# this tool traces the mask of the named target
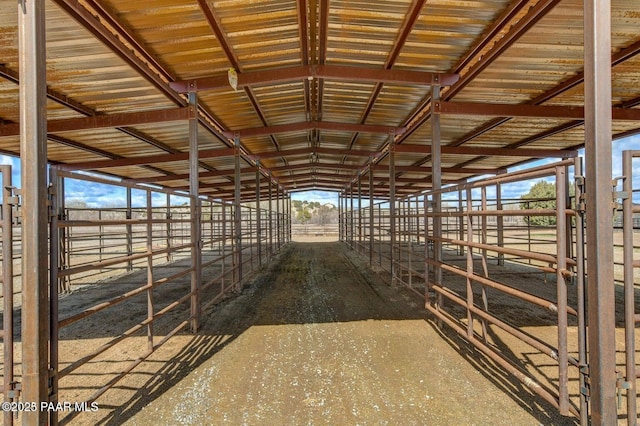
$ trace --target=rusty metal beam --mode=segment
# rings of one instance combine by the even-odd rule
[[[495,116],[504,117],[525,117],[540,118],[563,119],[584,119],[585,112],[582,106],[537,105],[527,104],[496,104],[461,102],[434,102],[434,113],[438,114],[461,115]],[[613,120],[640,121],[640,110],[631,108],[619,108],[615,107],[611,109]]]
[[[195,109],[188,107],[178,108],[130,113],[120,113],[108,115],[102,115],[70,119],[52,120],[47,122],[47,131],[53,133],[59,133],[71,131],[86,130],[102,128],[112,128],[145,124],[160,123],[171,121],[185,121],[195,116]],[[17,123],[0,125],[0,137],[17,136],[20,134],[20,125]]]
[[[471,146],[462,147],[446,146],[442,146],[440,150],[444,154],[460,155],[507,156],[541,158],[570,158],[578,156],[578,150],[531,149],[497,148]],[[430,154],[432,149],[431,145],[400,144],[394,149],[398,153],[409,153]]]
[[[314,78],[335,80],[339,81],[408,84],[427,85],[439,84],[447,86],[453,84],[459,77],[455,74],[438,73],[407,70],[391,70],[335,65],[313,65],[309,66],[298,66],[248,72],[238,74],[238,88],[274,85]],[[193,80],[177,81],[169,83],[171,87],[178,92],[186,93],[191,85],[199,91],[213,90],[223,88],[229,88],[228,75],[224,74],[210,77],[206,77]]]
[[[133,38],[122,33],[117,36],[115,35],[101,23],[101,19],[105,19],[106,12],[99,8],[95,11],[97,16],[93,14],[77,0],[53,0],[58,6],[84,27],[145,78],[178,106],[186,106],[186,100],[168,86],[166,80],[168,76],[161,76],[162,69],[153,69],[135,53],[137,53],[146,58],[150,56],[137,42],[133,45],[125,43],[125,40],[130,43]],[[112,26],[114,20],[110,19],[109,22]],[[118,24],[117,28],[122,29],[123,27]],[[157,65],[157,61],[151,62]]]
[[[499,168],[473,168],[451,167],[442,167],[442,173],[465,174],[477,175],[490,174],[500,174],[505,172],[505,169]],[[414,166],[395,166],[396,172],[411,173],[432,173],[433,169],[430,167]],[[373,171],[383,171],[388,170],[388,166],[382,165],[373,165]]]
[[[558,4],[561,0],[541,0],[532,7],[523,18],[513,24],[509,31],[505,32],[501,38],[487,51],[484,54],[469,70],[461,75],[458,81],[446,90],[443,90],[442,99],[444,101],[450,100],[479,75],[484,70],[499,57],[523,35]]]
[[[185,173],[183,174],[177,174],[166,176],[162,175],[145,178],[129,179],[128,181],[135,183],[155,183],[189,179],[189,173]],[[235,171],[231,169],[227,170],[218,170],[207,172],[203,172],[199,174],[199,178],[201,179],[213,177],[234,177]],[[256,171],[257,167],[249,167],[241,169],[241,173],[252,173]]]
[[[367,157],[378,154],[378,153],[372,151],[339,149],[327,148],[314,148],[304,147],[306,148],[293,149],[274,152],[264,152],[255,154],[256,158],[265,159],[277,157],[299,156],[313,154],[311,153],[330,155],[336,155],[340,156],[344,155],[355,156],[362,156]]]
[[[81,170],[100,169],[116,167],[143,165],[168,162],[185,161],[189,161],[189,152],[182,153],[138,157],[130,157],[111,160],[102,160],[80,163],[59,165],[62,170]],[[217,149],[203,150],[199,151],[199,159],[233,156],[234,148],[223,148]]]
[[[388,134],[391,130],[397,134],[402,134],[406,129],[402,127],[348,123],[315,121],[308,121],[304,122],[286,124],[226,131],[222,134],[229,138],[239,137],[242,138],[269,135],[280,133],[297,132],[311,130],[324,130],[353,132],[376,133],[381,133]]]

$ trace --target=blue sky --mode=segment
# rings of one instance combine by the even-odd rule
[[[92,182],[69,179],[67,183],[67,199],[75,199],[84,200],[89,206],[93,207],[113,205],[114,201],[119,198],[124,201],[125,194],[124,189]],[[612,163],[613,177],[622,176],[622,150],[640,150],[640,134],[629,138],[614,141],[612,148]],[[292,193],[292,199],[298,200],[317,201],[315,202],[338,204],[338,193],[334,192],[315,190]],[[503,198],[517,198],[522,194],[527,192],[536,180],[506,185],[503,189]],[[19,159],[12,156],[0,155],[0,164],[11,164],[13,168],[13,186],[19,186],[20,180],[19,165]],[[145,202],[144,191],[134,190],[132,196],[134,206],[143,206]],[[519,170],[553,162],[557,160],[549,159],[547,160],[540,160],[516,167],[510,170]],[[166,195],[157,193],[153,197],[154,206],[166,206]],[[640,188],[640,167],[636,167],[636,171],[633,188]],[[187,199],[171,196],[171,204],[183,204]],[[636,202],[640,202],[640,193],[634,196]],[[640,160],[636,160],[633,165],[638,165]]]

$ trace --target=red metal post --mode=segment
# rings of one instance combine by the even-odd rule
[[[584,0],[584,20],[585,106],[586,214],[587,222],[588,334],[591,416],[592,426],[617,424],[616,391],[615,326],[615,312],[613,278],[613,223],[611,202],[612,198],[612,155],[611,140],[612,136],[611,85],[611,0]]]
[[[20,100],[20,135],[22,202],[23,211],[22,222],[22,340],[23,344],[22,365],[22,401],[38,403],[49,400],[49,301],[48,270],[46,261],[48,242],[48,219],[46,169],[47,153],[46,140],[46,74],[45,51],[45,2],[41,0],[26,1],[20,0],[18,4],[19,38]],[[46,411],[35,410],[23,413],[23,425],[45,425],[49,419]]]

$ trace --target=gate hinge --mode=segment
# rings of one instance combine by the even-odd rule
[[[575,185],[579,188],[579,192],[577,192],[579,195],[576,200],[576,211],[580,213],[585,213],[586,211],[585,178],[584,176],[576,175],[575,178]]]
[[[16,400],[19,399],[21,390],[21,383],[16,381],[14,381],[10,383],[10,388],[8,392],[7,393],[7,397],[12,400]]]
[[[580,390],[581,395],[583,395],[587,401],[589,400],[590,396],[590,385],[589,366],[585,364],[580,366],[580,374],[583,375],[584,379],[584,385]]]
[[[51,222],[51,220],[56,214],[53,207],[54,205],[53,201],[55,196],[56,196],[56,192],[53,185],[49,185],[47,189],[47,200],[46,202],[48,214],[48,222]]]
[[[621,177],[617,177],[612,180],[612,208],[616,211],[622,209],[622,201],[623,201],[629,198],[628,192],[624,191],[616,191],[617,186],[619,181],[623,181],[627,178],[623,176]]]
[[[627,381],[626,382],[622,376],[621,372],[617,372],[616,387],[617,401],[618,405],[618,409],[620,409],[622,405],[623,390],[627,390],[631,388],[631,383]]]

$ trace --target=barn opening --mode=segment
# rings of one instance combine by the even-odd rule
[[[636,293],[638,278],[638,80],[640,5],[630,1],[531,1],[456,2],[412,0],[366,4],[330,0],[204,2],[151,2],[44,0],[14,3],[0,0],[0,149],[3,156],[2,179],[3,397],[24,424],[70,423],[92,415],[92,403],[106,404],[102,396],[121,381],[151,366],[159,348],[184,342],[183,335],[193,333],[181,360],[227,341],[222,332],[215,341],[201,333],[212,315],[243,296],[268,269],[316,244],[351,260],[401,294],[414,294],[435,329],[459,334],[458,353],[473,350],[469,363],[493,363],[495,376],[508,377],[549,405],[566,421],[583,424],[636,423]],[[312,189],[335,193],[336,203],[322,212],[322,205],[299,209],[295,193]],[[76,381],[79,370],[97,366],[102,382],[89,391]],[[42,409],[66,401],[81,404],[73,412]],[[103,315],[124,307],[117,322]],[[134,342],[137,350],[120,352],[123,342]],[[316,408],[322,398],[310,396],[306,403]],[[3,423],[14,423],[15,413],[8,410]],[[629,146],[613,153],[613,140]],[[309,223],[323,212],[325,223]],[[536,196],[534,186],[551,190]],[[76,338],[84,344],[70,349]],[[373,319],[374,313],[353,319]]]

